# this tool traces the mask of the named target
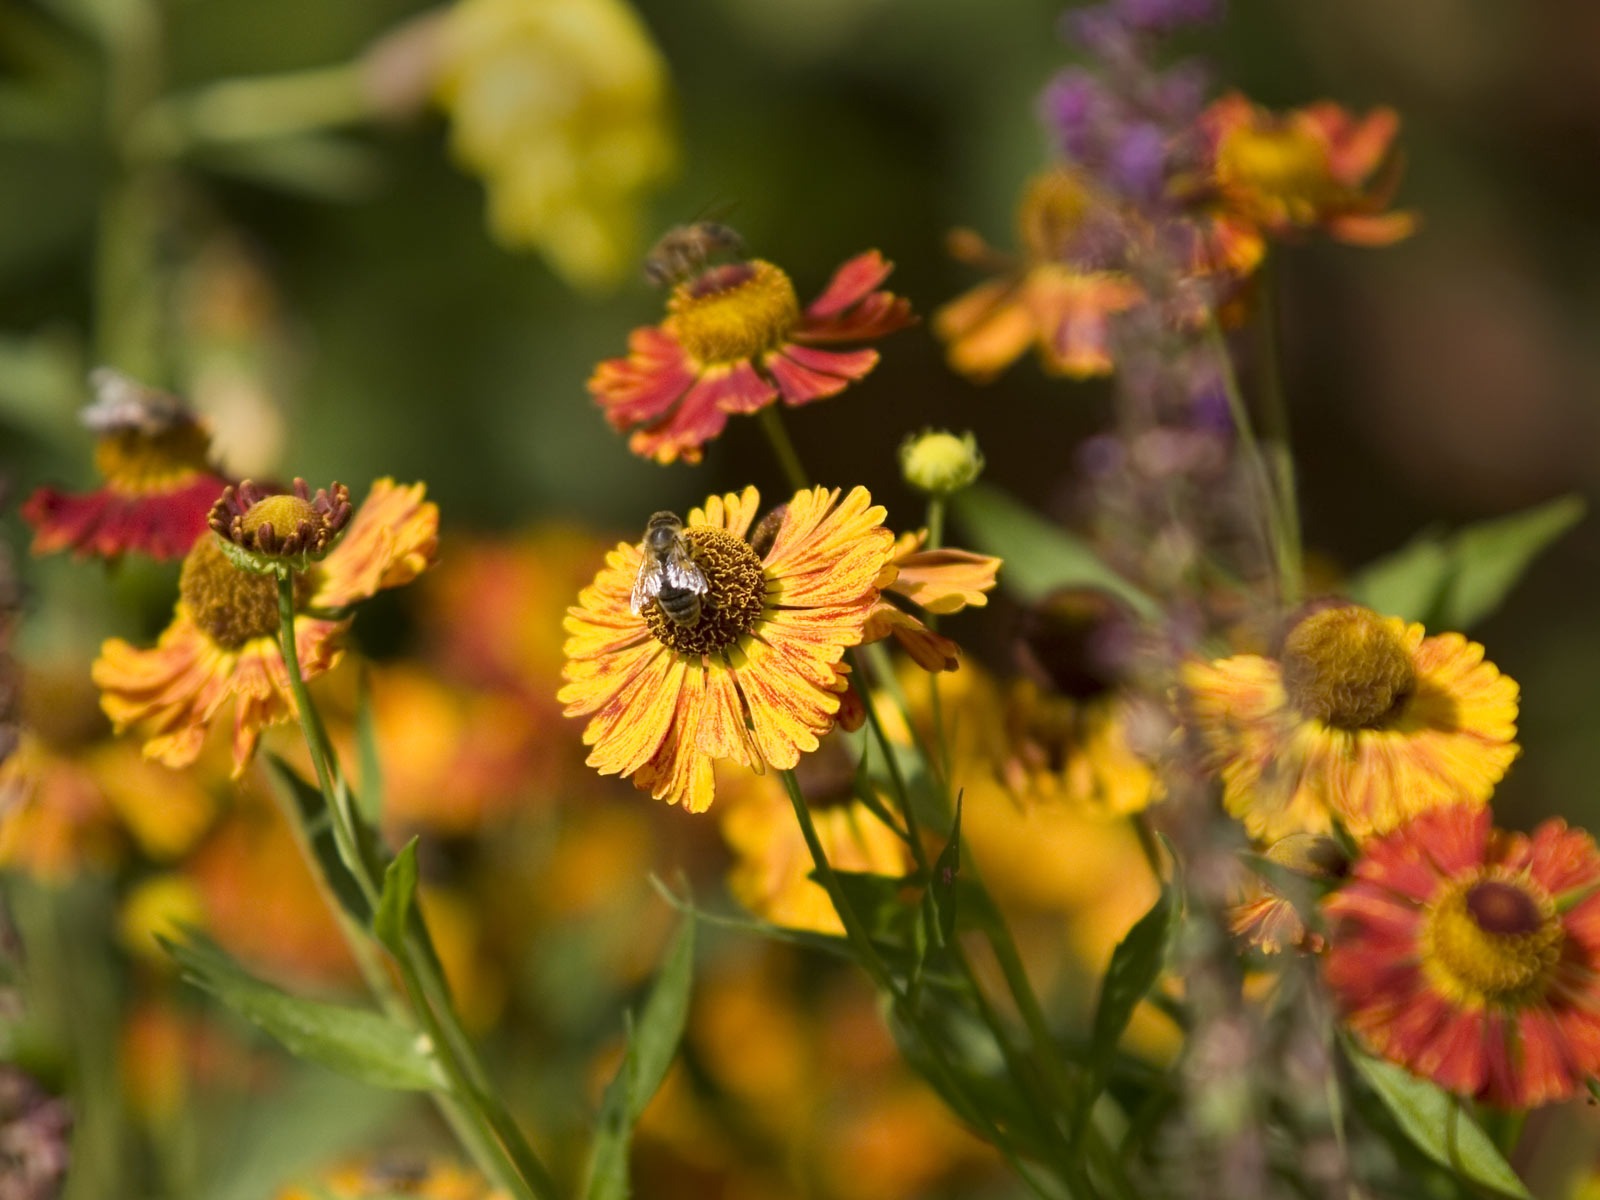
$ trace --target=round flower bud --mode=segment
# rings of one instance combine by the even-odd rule
[[[959,436],[949,432],[929,430],[906,439],[899,448],[903,476],[915,488],[934,495],[947,495],[964,489],[976,480],[983,469],[984,461],[973,434],[968,432]]]

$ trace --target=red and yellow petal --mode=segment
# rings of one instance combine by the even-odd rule
[[[207,514],[225,487],[227,481],[209,472],[188,472],[151,489],[135,491],[107,484],[92,492],[77,494],[39,487],[21,508],[22,517],[35,529],[32,552],[39,555],[69,550],[77,557],[96,556],[113,559],[127,553],[141,553],[160,560],[180,559],[207,528]]]
[[[795,335],[797,340],[805,342],[825,342],[849,340],[872,340],[901,329],[913,321],[909,301],[885,291],[874,291],[892,273],[893,265],[873,249],[849,260],[838,269],[821,295],[807,307]]]
[[[408,584],[435,562],[437,556],[439,511],[435,504],[424,501],[425,484],[397,485],[390,477],[377,480],[337,544],[315,568],[315,586],[310,603],[314,608],[339,609],[369,598],[379,591]]]

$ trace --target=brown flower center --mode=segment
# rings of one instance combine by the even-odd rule
[[[1037,175],[1030,180],[1019,204],[1017,216],[1019,240],[1033,261],[1062,261],[1069,258],[1095,200],[1079,173],[1066,169],[1057,169]]]
[[[1494,1003],[1512,1004],[1540,993],[1560,956],[1565,934],[1551,898],[1530,877],[1480,874],[1461,880],[1444,893],[1427,916],[1421,939],[1422,961],[1430,979],[1453,1001],[1472,1008]]]
[[[95,464],[100,474],[114,490],[142,495],[167,490],[174,485],[208,469],[209,436],[201,423],[187,420],[153,435],[133,428],[112,430],[98,439],[95,451]]]
[[[241,520],[242,530],[252,534],[268,524],[281,533],[294,530],[303,522],[318,523],[321,518],[309,501],[292,494],[279,494],[269,496],[257,502],[246,511]]]
[[[1318,209],[1336,192],[1326,146],[1313,131],[1292,123],[1273,122],[1240,126],[1223,136],[1217,151],[1216,173],[1222,186],[1236,189],[1271,205],[1282,206],[1290,218],[1302,221],[1314,220]]]
[[[1304,618],[1287,636],[1281,661],[1284,686],[1290,703],[1301,713],[1341,729],[1354,730],[1381,726],[1398,712],[1415,687],[1415,673],[1410,652],[1395,633],[1390,623],[1370,610],[1352,605],[1322,609]]]
[[[271,577],[241,570],[228,560],[216,537],[206,534],[199,538],[184,561],[179,582],[180,598],[194,620],[218,645],[228,649],[236,648],[255,638],[276,635],[279,629],[279,618],[276,581]],[[296,583],[298,594],[303,578]]]
[[[659,642],[678,652],[706,656],[722,651],[755,628],[765,606],[766,582],[761,562],[747,541],[724,530],[706,527],[690,527],[682,534],[691,546],[691,556],[706,578],[707,590],[701,597],[697,619],[685,624],[668,615],[656,601],[644,607],[642,614],[651,632]]]
[[[669,302],[672,328],[686,351],[703,365],[730,364],[755,358],[784,345],[800,320],[800,308],[792,282],[782,270],[765,261],[756,260],[715,267],[677,288]]]

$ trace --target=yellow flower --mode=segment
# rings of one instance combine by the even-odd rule
[[[1182,671],[1185,711],[1224,784],[1224,803],[1255,838],[1271,841],[1297,832],[1328,833],[1337,821],[1358,839],[1387,832],[1421,811],[1447,804],[1483,804],[1516,756],[1517,684],[1484,659],[1482,647],[1453,632],[1427,637],[1423,627],[1349,604],[1312,611],[1291,630],[1277,659],[1243,654],[1209,663],[1193,662]]]
[[[839,490],[807,489],[791,499],[763,558],[747,542],[760,498],[754,487],[709,500],[689,515],[682,535],[707,587],[696,619],[686,624],[668,615],[653,598],[633,612],[633,592],[642,561],[640,545],[620,543],[567,617],[565,685],[559,694],[569,716],[589,716],[583,742],[593,748],[587,762],[604,774],[629,775],[640,789],[698,812],[709,806],[714,795],[713,760],[727,759],[752,767],[792,768],[835,722],[845,684],[839,663],[846,649],[863,641],[866,622],[879,596],[877,579],[893,553],[894,536],[882,526],[885,513],[860,486],[841,498]]]
[[[200,753],[208,726],[230,699],[234,701],[233,770],[239,775],[251,758],[263,728],[292,718],[296,712],[280,647],[276,583],[269,577],[243,571],[229,560],[218,537],[202,535],[184,561],[174,619],[152,649],[140,649],[121,639],[108,639],[92,669],[103,709],[119,733],[132,729],[145,740],[144,754],[174,768],[190,765]],[[331,668],[342,654],[338,641],[351,622],[335,613],[386,588],[407,584],[434,560],[437,538],[438,507],[422,500],[424,485],[399,486],[387,478],[378,480],[336,547],[297,579],[297,608],[329,615],[300,615],[296,621],[296,648],[302,673],[307,679]],[[268,497],[261,503],[272,505],[289,497]]]
[[[1161,795],[1159,783],[1150,765],[1132,750],[1128,740],[1129,704],[1121,693],[1110,691],[1086,699],[1049,694],[1029,679],[1013,682],[1005,700],[1004,713],[1009,753],[1002,765],[1002,777],[1015,796],[1024,800],[1063,801],[1087,815],[1106,817],[1123,816],[1144,810]]]
[[[666,112],[668,72],[638,15],[620,0],[460,0],[446,13],[435,94],[452,119],[452,147],[459,160],[484,179],[489,191],[489,221],[495,237],[509,246],[537,248],[565,279],[581,287],[614,284],[636,257],[641,198],[674,167],[675,149]]]

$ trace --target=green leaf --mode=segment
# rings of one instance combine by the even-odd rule
[[[850,905],[874,942],[884,941],[897,946],[909,946],[917,911],[915,905],[906,903],[905,889],[917,886],[919,881],[909,877],[885,876],[871,873],[842,871],[835,869],[832,873]],[[821,872],[813,870],[808,877],[822,886]]]
[[[373,924],[373,929],[379,941],[396,954],[400,954],[409,924],[418,881],[417,852],[418,838],[413,836],[390,863],[384,872],[384,882]]]
[[[1352,1065],[1380,1099],[1413,1144],[1427,1156],[1469,1182],[1487,1187],[1502,1195],[1532,1200],[1530,1193],[1481,1128],[1463,1108],[1460,1101],[1426,1080],[1413,1076],[1403,1068],[1367,1054],[1347,1043],[1346,1053]]]
[[[357,882],[352,876],[341,858],[324,798],[320,790],[300,777],[296,771],[276,755],[269,754],[265,761],[269,778],[280,795],[296,806],[301,815],[301,824],[311,839],[311,849],[319,870],[328,883],[341,906],[355,920],[364,927],[370,923],[373,915],[371,907]]]
[[[1160,614],[1156,601],[1106,564],[1089,544],[1027,508],[1008,493],[988,485],[977,484],[950,498],[950,509],[978,550],[1002,558],[1004,565],[999,577],[1003,587],[1026,603],[1036,603],[1057,589],[1073,587],[1095,588],[1113,595],[1142,617],[1153,618]]]
[[[1570,495],[1517,514],[1471,525],[1450,536],[1424,533],[1399,550],[1370,564],[1352,578],[1346,591],[1353,599],[1379,612],[1423,623],[1431,628],[1463,630],[1495,612],[1534,558],[1582,518],[1585,508],[1582,498]]]
[[[1164,888],[1150,909],[1139,919],[1115,948],[1104,978],[1094,1018],[1089,1051],[1084,1062],[1083,1086],[1073,1118],[1073,1139],[1076,1143],[1087,1127],[1094,1106],[1105,1087],[1116,1057],[1117,1045],[1133,1013],[1160,977],[1165,961],[1174,910],[1170,892]]]
[[[216,945],[198,937],[186,943],[162,942],[182,967],[185,977],[281,1042],[290,1053],[375,1086],[401,1090],[430,1090],[447,1086],[422,1037],[373,1011],[297,998],[249,975]]]
[[[667,952],[664,965],[637,1021],[630,1021],[624,1058],[604,1095],[591,1151],[584,1193],[586,1200],[626,1200],[631,1194],[628,1164],[632,1130],[651,1098],[655,1095],[674,1058],[685,1026],[692,985],[695,936],[695,919],[687,917]]]
[[[932,877],[929,886],[943,943],[947,944],[953,939],[956,925],[957,901],[957,883],[959,875],[962,806],[963,794],[958,792],[949,839],[931,868]]]
[[[1538,554],[1580,521],[1585,513],[1585,502],[1578,496],[1567,496],[1512,516],[1481,522],[1462,530],[1456,537],[1456,569],[1439,615],[1440,628],[1462,629],[1495,612]]]

